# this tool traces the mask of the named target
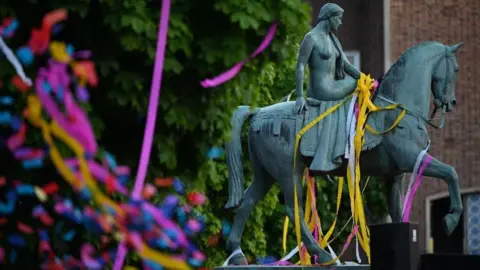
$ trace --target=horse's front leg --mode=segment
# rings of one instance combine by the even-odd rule
[[[442,179],[447,183],[450,196],[450,206],[449,213],[445,216],[443,221],[444,228],[447,235],[450,235],[457,226],[461,215],[463,211],[463,204],[462,202],[459,184],[459,179],[457,174],[455,170],[452,166],[443,163],[434,158],[433,157],[424,172],[425,176],[438,178]]]

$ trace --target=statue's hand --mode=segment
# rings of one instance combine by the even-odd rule
[[[295,114],[299,114],[303,112],[306,108],[305,106],[306,102],[305,104],[305,99],[303,97],[299,97],[296,99],[295,110]]]

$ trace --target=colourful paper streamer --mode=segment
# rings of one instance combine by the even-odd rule
[[[270,27],[264,39],[257,49],[256,49],[252,55],[240,62],[235,65],[231,68],[225,72],[213,78],[204,80],[200,83],[202,87],[207,88],[215,87],[224,83],[230,80],[238,74],[241,70],[246,62],[255,57],[267,48],[273,39],[275,35],[278,24],[276,20]]]
[[[168,23],[170,12],[170,0],[163,0],[162,3],[160,18],[160,22],[157,41],[157,46],[153,76],[149,104],[148,108],[147,119],[142,146],[141,156],[132,194],[132,199],[136,200],[140,199],[145,179],[150,156],[154,133],[159,99],[160,95],[160,89],[164,60],[165,51],[167,40]],[[123,240],[117,251],[117,256],[115,260],[113,270],[119,270],[122,268],[126,252],[125,242]]]
[[[424,171],[430,163],[432,159],[431,155],[426,154],[425,157],[424,161],[418,172],[415,183],[413,185],[412,190],[407,198],[407,201],[402,221],[405,222],[409,222],[409,218],[411,210],[413,199],[417,190],[420,185],[422,180],[422,176]]]

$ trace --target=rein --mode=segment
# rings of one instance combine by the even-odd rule
[[[400,104],[382,96],[383,95],[377,94],[375,97],[393,105],[397,105],[402,108],[405,109],[406,113],[421,120],[423,122],[437,129],[441,129],[444,127],[446,116],[446,105],[443,106],[441,116],[440,123],[438,126],[433,123],[433,120],[437,110],[436,107],[433,111],[430,119],[429,119],[420,113],[412,110],[402,104]]]
[[[378,98],[384,101],[393,105],[397,105],[405,109],[406,113],[420,120],[426,124],[436,129],[441,129],[444,127],[446,118],[446,111],[447,107],[446,102],[447,100],[446,95],[447,89],[449,82],[449,78],[448,73],[450,65],[448,58],[450,55],[448,52],[447,47],[445,47],[445,58],[446,64],[445,73],[445,82],[443,88],[443,95],[441,98],[437,97],[441,94],[435,92],[435,107],[432,112],[430,119],[428,119],[422,114],[418,112],[412,110],[403,105],[393,101],[375,92],[372,99]],[[438,103],[442,105],[442,109],[440,121],[440,125],[434,125],[433,121],[439,106],[437,106]],[[435,73],[436,73],[441,62],[441,60],[439,60],[435,67]]]

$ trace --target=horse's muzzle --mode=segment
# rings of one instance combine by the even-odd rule
[[[452,111],[455,107],[456,105],[456,101],[455,99],[449,100],[448,100],[444,98],[440,99],[435,99],[434,101],[434,105],[436,110],[443,110],[444,107],[445,109],[445,111],[448,112]]]
[[[449,112],[453,110],[455,108],[456,104],[456,100],[455,99],[451,100],[448,104],[445,105],[447,106],[446,111]]]

